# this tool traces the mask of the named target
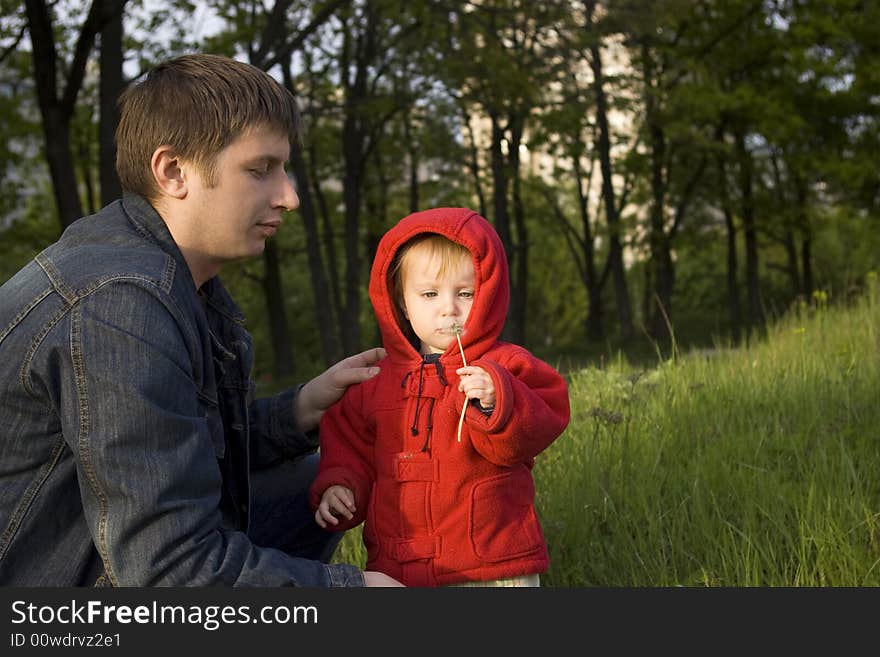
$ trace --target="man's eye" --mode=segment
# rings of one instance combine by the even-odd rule
[[[265,177],[268,173],[268,167],[261,167],[259,168],[255,168],[251,169],[251,173],[255,176],[259,178]]]

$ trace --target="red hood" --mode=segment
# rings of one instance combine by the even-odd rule
[[[388,283],[388,272],[396,252],[402,245],[415,236],[424,233],[438,233],[467,248],[473,256],[475,275],[475,298],[461,339],[468,362],[481,357],[498,338],[504,325],[509,303],[509,285],[507,261],[501,240],[487,220],[475,212],[465,208],[436,208],[414,213],[404,218],[384,235],[378,246],[371,273],[369,293],[381,332],[383,343],[392,361],[421,361],[421,355],[409,342],[395,320],[392,297]],[[459,354],[457,342],[453,342],[444,355],[444,360]]]

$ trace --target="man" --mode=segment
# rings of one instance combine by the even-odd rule
[[[302,386],[267,399],[252,399],[252,344],[239,311],[216,276],[225,263],[260,253],[282,223],[283,212],[297,208],[300,201],[284,169],[291,140],[299,139],[300,119],[293,97],[268,75],[249,65],[219,56],[188,55],[161,64],[121,96],[116,165],[125,195],[93,216],[79,220],[0,289],[0,584],[25,586],[284,585],[325,586],[397,585],[394,579],[345,564],[326,564],[338,540],[315,525],[305,497],[316,467],[317,427],[321,415],[351,384],[374,376],[383,350],[371,350],[348,358]]]

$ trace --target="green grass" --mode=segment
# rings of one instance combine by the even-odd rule
[[[829,308],[823,301],[801,308],[769,329],[767,339],[746,348],[705,350],[666,361],[649,370],[634,369],[622,359],[602,368],[584,368],[569,374],[572,420],[566,432],[536,460],[537,506],[551,553],[551,568],[541,579],[548,586],[880,586],[880,334],[880,297],[874,277],[871,291],[850,308]],[[345,536],[336,559],[363,565],[364,556],[359,530]]]
[[[540,457],[536,470],[539,504],[553,563],[543,581],[554,586],[851,586],[880,584],[880,427],[878,352],[878,296],[875,289],[852,308],[807,307],[770,328],[768,339],[747,349],[720,349],[678,358],[647,372],[630,371],[624,363],[603,370],[584,369],[572,375],[570,385],[573,415],[569,430]]]

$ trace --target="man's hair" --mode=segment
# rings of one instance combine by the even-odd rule
[[[218,55],[189,54],[166,61],[153,68],[142,81],[126,89],[119,98],[120,119],[116,132],[116,169],[123,190],[139,194],[150,200],[156,200],[158,189],[151,170],[151,158],[157,147],[171,145],[178,157],[193,162],[210,187],[216,184],[216,160],[219,153],[234,140],[252,130],[266,128],[287,134],[294,145],[301,141],[301,118],[294,96],[270,76],[254,66]]]
[[[402,245],[395,254],[388,272],[388,289],[392,297],[395,314],[398,323],[410,339],[415,336],[403,313],[403,292],[407,269],[415,255],[420,255],[429,259],[436,257],[439,259],[439,267],[436,276],[440,278],[464,257],[471,257],[470,251],[464,246],[436,233],[423,233],[412,238]]]

